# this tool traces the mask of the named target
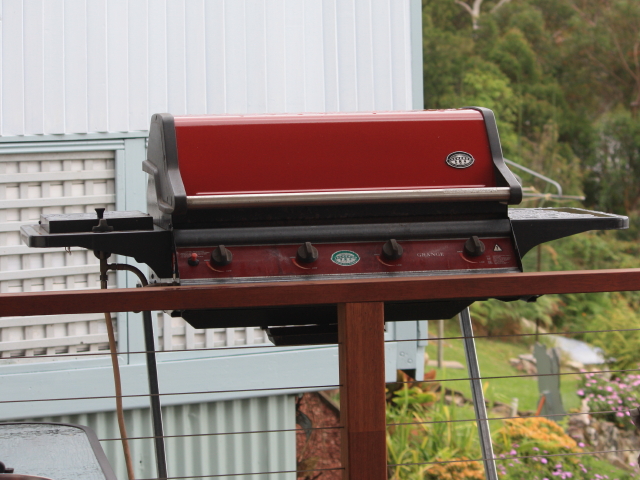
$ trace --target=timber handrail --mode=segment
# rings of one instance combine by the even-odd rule
[[[98,313],[108,309],[114,312],[184,309],[198,309],[370,302],[425,300],[441,300],[463,298],[480,300],[493,297],[519,297],[529,295],[626,291],[640,290],[640,269],[610,269],[571,271],[496,274],[453,275],[382,278],[358,278],[343,280],[334,280],[205,285],[199,286],[170,286],[124,289],[6,293],[0,294],[0,317],[88,313]]]

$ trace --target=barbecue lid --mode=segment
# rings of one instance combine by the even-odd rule
[[[149,201],[164,214],[179,216],[197,209],[240,208],[291,205],[317,205],[358,203],[483,201],[518,204],[522,196],[521,188],[504,163],[494,115],[490,110],[480,107],[454,110],[312,114],[173,116],[169,114],[157,114],[152,117],[147,160],[143,164],[144,170],[152,176],[152,197]]]

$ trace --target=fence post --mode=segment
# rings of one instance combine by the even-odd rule
[[[340,383],[341,457],[345,480],[387,480],[385,373],[384,348],[384,304],[380,302],[375,303],[346,303],[338,305],[339,355]]]

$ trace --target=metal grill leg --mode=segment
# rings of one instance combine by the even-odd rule
[[[469,308],[465,308],[459,315],[461,330],[464,342],[466,361],[471,384],[472,399],[473,401],[479,434],[485,472],[487,480],[498,480],[493,450],[489,425],[480,375],[480,371],[477,357]]]
[[[161,407],[159,393],[159,387],[155,351],[155,340],[153,330],[153,323],[150,311],[143,311],[143,322],[145,341],[146,359],[148,378],[150,397],[150,403],[152,418],[158,478],[164,479],[168,478],[167,469],[163,428]]]

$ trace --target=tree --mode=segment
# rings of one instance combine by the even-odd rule
[[[640,107],[640,2],[636,0],[571,0],[571,6],[577,14],[571,30],[570,43],[572,47],[568,53],[575,59],[584,64],[584,68],[578,69],[582,74],[588,73],[587,78],[599,87],[597,92],[601,99],[601,111],[613,109],[620,102],[629,107],[635,117]]]
[[[461,6],[471,16],[472,22],[472,26],[473,30],[479,30],[479,20],[481,13],[481,7],[484,1],[485,0],[473,0],[473,3],[471,5],[462,0],[454,0],[456,4]],[[496,4],[491,8],[490,13],[494,13],[501,7],[505,4],[510,2],[512,0],[499,0],[497,4]]]

